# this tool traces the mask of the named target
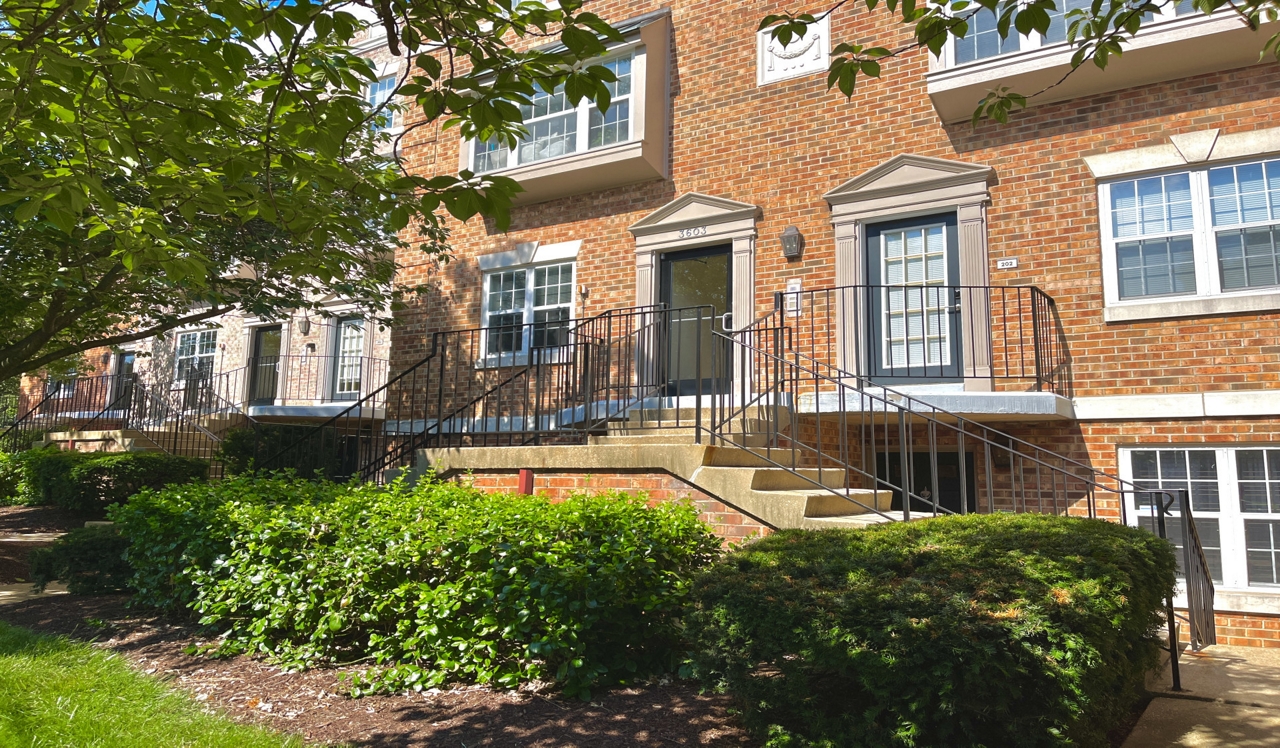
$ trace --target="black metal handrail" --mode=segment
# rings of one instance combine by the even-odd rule
[[[982,379],[1008,387],[1053,392],[1071,397],[1072,385],[1070,359],[1055,301],[1036,286],[890,285],[852,285],[822,289],[776,293],[775,306],[785,312],[783,323],[793,330],[797,347],[811,358],[833,367],[884,384]]]

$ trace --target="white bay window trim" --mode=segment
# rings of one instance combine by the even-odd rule
[[[1270,36],[1280,29],[1280,22],[1266,22],[1256,31],[1247,28],[1229,8],[1209,16],[1199,12],[1179,14],[1171,1],[1126,44],[1123,57],[1117,57],[1103,70],[1087,64],[1068,75],[1075,46],[1065,41],[1045,43],[1036,35],[1019,38],[1017,49],[957,64],[954,41],[948,40],[939,57],[930,56],[930,70],[926,79],[926,89],[939,115],[946,122],[968,121],[978,102],[991,90],[1004,85],[1024,95],[1047,89],[1029,101],[1029,107],[1154,83],[1266,63],[1258,57]]]
[[[625,38],[599,59],[606,63],[630,56],[630,94],[619,94],[607,113],[600,115],[593,131],[594,104],[583,100],[575,110],[573,152],[515,164],[516,153],[500,169],[497,163],[480,164],[494,169],[483,173],[513,178],[524,189],[513,198],[514,205],[524,205],[668,177],[670,165],[669,152],[670,99],[671,11],[665,8],[613,24]],[[476,150],[487,145],[463,137],[459,146],[458,170],[476,174]],[[620,127],[605,127],[625,110],[627,115],[627,138],[608,142]],[[595,147],[590,147],[593,133],[603,138]],[[507,157],[489,156],[495,163]]]
[[[1280,308],[1280,259],[1272,250],[1272,276],[1267,276],[1254,246],[1252,273],[1253,286],[1239,286],[1243,263],[1220,253],[1219,239],[1244,231],[1257,243],[1263,230],[1274,226],[1273,241],[1280,241],[1280,159],[1273,157],[1226,163],[1206,164],[1100,182],[1098,192],[1104,293],[1106,321],[1114,321],[1236,313]],[[1267,216],[1260,219],[1256,205],[1249,216],[1237,213],[1237,220],[1226,218],[1222,185],[1218,187],[1219,222],[1215,226],[1211,177],[1220,183],[1229,170],[1263,168],[1263,182],[1275,190],[1250,193],[1251,202],[1266,201]],[[1144,243],[1142,251],[1168,241],[1170,260],[1174,259],[1174,246],[1178,247],[1178,267],[1167,287],[1158,283],[1134,293],[1136,286],[1132,271],[1121,267],[1118,254],[1122,248],[1131,257],[1136,243]],[[1165,200],[1127,206],[1125,192],[1153,194],[1157,180],[1164,183]],[[1181,196],[1183,179],[1190,197],[1189,216]],[[1164,209],[1164,226],[1153,219],[1156,206]],[[1189,238],[1191,247],[1190,266],[1186,263],[1185,243]],[[1145,226],[1139,214],[1147,210]],[[1132,210],[1132,216],[1117,217]]]

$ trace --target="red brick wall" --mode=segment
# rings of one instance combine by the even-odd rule
[[[614,490],[629,492],[644,492],[652,503],[667,501],[690,500],[697,506],[700,518],[711,526],[714,532],[728,543],[769,534],[772,530],[754,518],[736,510],[677,477],[666,473],[544,473],[534,472],[534,494],[547,496],[553,499],[562,499],[576,492],[594,492]],[[518,473],[476,473],[455,479],[468,482],[477,488],[493,492],[516,492],[518,485]]]
[[[1075,363],[1077,394],[1090,395],[1245,389],[1275,386],[1280,369],[1264,365],[1280,351],[1280,313],[1107,325],[1103,321],[1096,183],[1081,158],[1088,154],[1166,143],[1169,135],[1217,127],[1225,134],[1272,126],[1280,110],[1280,66],[1263,65],[1040,106],[1015,114],[1008,125],[942,124],[925,92],[926,53],[915,52],[887,64],[882,81],[863,81],[852,102],[826,90],[822,74],[762,87],[755,86],[754,27],[775,4],[749,0],[714,2],[683,0],[673,3],[672,106],[672,178],[516,208],[506,234],[481,219],[452,225],[455,261],[441,268],[413,250],[401,254],[405,280],[432,283],[435,290],[405,312],[396,347],[405,362],[421,356],[425,330],[479,325],[478,269],[470,258],[526,241],[583,240],[577,282],[590,288],[579,315],[631,304],[635,298],[634,241],[625,227],[680,194],[698,191],[761,205],[756,272],[759,310],[793,277],[802,277],[806,289],[828,286],[834,281],[834,239],[822,193],[901,152],[987,164],[997,169],[988,221],[992,284],[1036,284],[1057,300]],[[423,127],[405,141],[411,167],[431,174],[456,168],[458,139]],[[840,11],[832,22],[833,41],[906,38],[884,13]],[[777,237],[793,223],[808,237],[803,260],[783,259]],[[660,7],[658,2],[614,2],[592,8],[617,21]],[[995,270],[996,259],[1018,257],[1017,270]]]
[[[1280,648],[1280,615],[1249,614],[1232,612],[1217,612],[1215,616],[1217,643],[1223,645]],[[1182,626],[1180,637],[1185,638],[1186,627]]]

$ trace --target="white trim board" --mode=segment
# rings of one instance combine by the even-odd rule
[[[1086,421],[1164,420],[1175,419],[1215,417],[1251,417],[1280,415],[1280,390],[1255,390],[1251,391],[1224,391],[1193,393],[1117,396],[1078,397],[1073,400],[1077,420]]]

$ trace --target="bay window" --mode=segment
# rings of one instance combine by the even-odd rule
[[[995,10],[980,8],[968,19],[968,33],[962,38],[952,38],[943,52],[943,67],[963,65],[1021,51],[1027,52],[1068,42],[1070,25],[1083,17],[1079,14],[1069,15],[1070,11],[1083,11],[1087,14],[1091,12],[1092,0],[1055,0],[1056,9],[1048,12],[1050,19],[1049,27],[1044,34],[1033,32],[1024,36],[1010,25],[1007,37],[1002,39],[997,30],[997,22],[1003,6]],[[1200,12],[1193,7],[1192,0],[1180,0],[1162,7],[1159,13],[1147,13],[1143,23],[1172,19]]]
[[[575,106],[570,104],[561,85],[550,91],[538,90],[528,103],[520,106],[527,135],[519,140],[514,151],[496,137],[486,142],[473,142],[471,170],[477,173],[485,173],[557,158],[629,141],[632,137],[632,68],[634,53],[628,53],[599,63],[613,72],[618,80],[607,84],[611,95],[611,103],[607,112],[601,112],[592,100],[583,99]]]
[[[1116,305],[1164,297],[1185,298],[1233,296],[1280,290],[1280,159],[1190,170],[1107,183],[1100,186],[1101,217],[1107,304]]]

